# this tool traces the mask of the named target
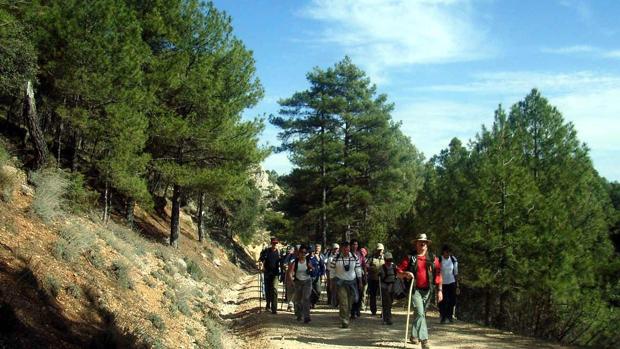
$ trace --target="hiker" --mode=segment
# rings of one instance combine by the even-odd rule
[[[458,261],[452,254],[450,247],[447,245],[442,246],[442,255],[440,256],[443,294],[443,300],[439,304],[439,308],[442,325],[448,321],[453,324],[454,308],[456,304],[456,300],[458,287],[458,281],[457,277],[458,273]]]
[[[365,280],[367,273],[365,256],[364,256],[359,248],[359,244],[358,240],[354,239],[350,241],[350,247],[351,251],[356,257],[359,261],[362,273],[360,277],[359,290],[358,289],[359,296],[356,302],[353,303],[351,311],[351,317],[352,319],[360,317],[361,313],[361,308],[363,301],[364,296],[363,291],[363,287],[366,282]]]
[[[425,314],[433,290],[436,285],[437,299],[440,303],[443,297],[442,292],[441,265],[438,260],[428,249],[431,240],[427,238],[426,234],[420,234],[413,242],[415,250],[411,255],[405,257],[397,267],[398,277],[411,280],[415,291],[411,300],[415,315],[411,330],[411,335],[409,339],[413,344],[417,344],[419,340],[423,349],[429,349],[428,340],[428,331]]]
[[[282,276],[283,274],[282,280],[285,292],[285,302],[287,303],[287,307],[286,312],[292,312],[294,304],[293,300],[294,290],[294,286],[290,285],[286,280],[286,272],[288,271],[288,267],[291,262],[295,260],[295,247],[291,245],[287,248],[287,252],[282,259],[281,265],[282,267]]]
[[[264,275],[266,306],[267,311],[271,310],[273,314],[277,314],[277,305],[278,301],[277,294],[277,285],[280,272],[280,254],[277,248],[279,242],[277,238],[273,237],[270,239],[271,247],[265,249],[261,252],[259,260],[262,264],[262,270]]]
[[[326,268],[324,256],[321,252],[322,248],[321,244],[316,244],[314,251],[311,256],[312,262],[318,266],[318,270],[312,282],[312,289],[313,289],[311,297],[311,308],[315,308],[317,302],[319,301],[321,293],[321,282],[325,275],[325,270]]]
[[[353,303],[359,301],[359,291],[362,287],[362,268],[358,257],[353,254],[349,243],[345,241],[340,246],[341,249],[340,253],[333,257],[329,265],[330,273],[335,280],[338,297],[339,307],[339,315],[341,322],[341,327],[346,329],[349,325],[349,320]]]
[[[330,271],[329,266],[327,269],[327,292],[328,304],[334,308],[338,307],[337,289],[336,286],[335,274]],[[339,244],[334,243],[328,255],[326,261],[328,267],[331,262],[339,253]]]
[[[377,283],[379,283],[381,288],[382,308],[382,315],[383,323],[389,325],[393,325],[391,312],[393,300],[394,284],[396,280],[397,272],[395,264],[393,262],[392,253],[388,252],[384,254],[384,263],[379,268],[377,275],[378,278]]]
[[[295,292],[294,295],[294,307],[296,318],[300,322],[303,316],[304,323],[310,323],[310,298],[312,290],[312,281],[318,269],[318,265],[314,265],[307,255],[307,248],[301,245],[298,249],[298,253],[296,259],[289,264],[287,282],[294,285]]]
[[[384,263],[384,247],[382,243],[378,243],[375,250],[374,254],[369,258],[367,262],[368,270],[368,288],[369,304],[370,310],[372,315],[376,315],[377,309],[377,298],[379,291],[379,274],[381,267]]]
[[[368,251],[365,247],[361,247],[360,251],[365,261],[366,269],[364,270],[363,268],[364,275],[363,273],[362,282],[362,289],[360,292],[361,296],[362,294],[362,300],[361,298],[360,305],[361,311],[366,311],[368,300],[367,296],[368,286],[368,261],[367,263],[368,257]],[[358,318],[360,315],[358,310],[358,312]]]

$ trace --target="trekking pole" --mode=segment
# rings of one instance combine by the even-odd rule
[[[405,331],[405,335],[404,348],[406,348],[407,347],[409,324],[410,315],[411,301],[412,294],[414,281],[411,278],[411,284],[409,290],[407,307],[406,326]]]
[[[263,289],[262,282],[262,273],[259,272],[258,276],[259,278],[259,288],[258,293],[259,291],[259,313],[263,312],[262,311],[262,287]]]

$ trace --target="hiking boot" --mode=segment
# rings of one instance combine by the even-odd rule
[[[306,324],[311,322],[311,319],[310,318],[306,318],[305,320],[304,318],[304,323]]]
[[[419,343],[417,338],[412,336],[409,339],[412,344],[417,345]]]
[[[275,310],[271,310],[272,315],[273,314],[277,314],[277,311]]]
[[[348,328],[349,326],[350,325],[346,322],[342,322],[341,324],[341,328]]]
[[[421,343],[421,348],[424,349],[430,349],[430,347],[428,343],[428,340],[422,340]]]
[[[448,318],[448,320],[450,323],[454,323],[454,322],[453,318]]]
[[[440,322],[441,324],[445,324],[447,322],[446,318],[442,318]]]
[[[289,312],[293,312],[293,307],[290,305],[288,305],[286,311]]]

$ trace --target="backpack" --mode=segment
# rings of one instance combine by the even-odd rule
[[[451,257],[449,257],[453,265],[455,265],[456,261],[455,257],[451,255],[449,256]],[[439,262],[441,263],[443,261],[443,257],[441,254],[439,257]],[[454,268],[453,270],[453,275],[454,273]]]

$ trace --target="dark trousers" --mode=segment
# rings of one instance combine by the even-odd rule
[[[393,293],[393,289],[394,283],[382,284],[381,283],[382,301],[382,317],[385,322],[391,323],[392,319],[392,315]]]
[[[266,307],[274,312],[277,311],[277,302],[278,304],[277,294],[278,276],[270,273],[264,273],[265,291]]]
[[[443,300],[438,304],[440,313],[441,319],[452,319],[453,317],[454,306],[456,305],[456,283],[449,284],[445,284],[442,286]]]
[[[363,304],[364,300],[363,288],[361,289],[358,288],[358,292],[359,296],[358,302],[353,303],[352,306],[351,311],[351,315],[359,317],[361,314],[361,305]]]
[[[377,298],[379,291],[379,280],[369,280],[368,283],[368,292],[370,309],[372,314],[375,315],[377,311]]]
[[[319,301],[321,292],[321,276],[314,278],[312,282],[312,290],[311,294],[310,301],[313,307]]]

